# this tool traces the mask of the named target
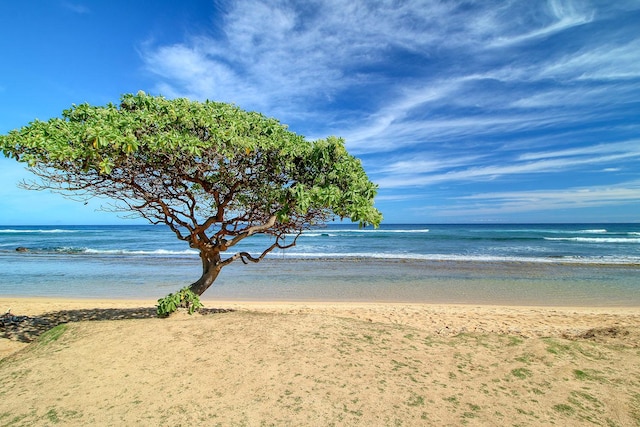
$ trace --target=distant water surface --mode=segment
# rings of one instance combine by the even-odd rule
[[[333,224],[304,233],[295,248],[274,253],[261,263],[247,265],[237,262],[224,269],[216,283],[205,294],[206,299],[269,300],[384,301],[487,304],[640,306],[640,224],[428,225],[384,225],[377,229],[360,229],[350,224]],[[164,226],[12,226],[0,227],[0,296],[38,296],[132,298],[158,298],[196,280],[201,268],[198,256]],[[255,236],[245,241],[241,249],[256,254],[270,243],[269,237]],[[16,252],[17,247],[26,248],[26,252]]]

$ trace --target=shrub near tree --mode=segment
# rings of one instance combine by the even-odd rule
[[[186,288],[170,296],[177,306],[188,305],[209,288],[223,268],[236,260],[258,262],[275,249],[285,249],[295,245],[298,237],[304,230],[336,217],[347,218],[362,225],[378,225],[383,217],[373,204],[377,188],[368,178],[359,160],[347,153],[343,139],[332,137],[311,142],[290,131],[277,120],[224,103],[169,99],[140,93],[123,95],[119,105],[93,106],[88,104],[74,105],[62,113],[62,117],[43,121],[36,120],[24,127],[0,136],[0,148],[4,155],[26,164],[39,180],[21,185],[25,188],[60,192],[77,200],[101,197],[110,198],[109,209],[144,218],[153,224],[166,224],[178,238],[199,251],[202,262],[202,276]],[[232,250],[240,241],[257,234],[273,236],[270,245],[258,254]],[[174,304],[164,299],[164,305],[171,308]],[[285,236],[296,236],[286,241]],[[225,258],[223,253],[233,253]]]

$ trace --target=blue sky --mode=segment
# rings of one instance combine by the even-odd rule
[[[120,1],[31,0],[0,3],[0,134],[27,124],[30,120],[56,117],[73,103],[105,104],[118,101],[121,94],[140,90],[172,98],[180,96],[228,102],[275,117],[309,139],[335,135],[345,137],[349,151],[362,159],[370,178],[381,186],[376,204],[388,223],[603,222],[640,222],[640,1],[418,1],[329,0],[321,1]],[[110,213],[96,212],[101,201],[83,205],[54,194],[17,189],[17,182],[30,176],[20,165],[3,157],[0,161],[0,224],[75,224],[129,223]]]

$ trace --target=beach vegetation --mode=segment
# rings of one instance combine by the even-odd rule
[[[157,309],[157,314],[162,317],[167,316],[174,312],[180,308],[186,309],[188,313],[191,314],[203,307],[198,295],[193,292],[190,288],[186,287],[175,293],[172,293],[158,300]]]
[[[632,395],[631,404],[631,415],[635,421],[637,425],[640,425],[640,393],[635,393]]]
[[[580,409],[588,411],[598,412],[602,412],[601,409],[603,407],[603,403],[598,399],[592,395],[584,391],[571,391],[568,401],[572,404]]]
[[[56,326],[48,330],[38,337],[37,343],[40,345],[46,345],[52,342],[56,341],[65,333],[68,328],[68,324],[64,323]]]
[[[58,192],[83,202],[95,197],[109,199],[104,209],[124,213],[126,217],[142,218],[153,224],[165,224],[181,240],[198,251],[202,262],[202,273],[199,279],[188,286],[192,292],[200,296],[210,287],[224,267],[237,260],[245,263],[262,261],[271,251],[293,247],[303,231],[336,218],[348,218],[362,226],[379,224],[383,217],[373,204],[378,187],[369,180],[359,160],[348,153],[343,138],[331,137],[310,141],[288,129],[286,125],[258,113],[245,111],[232,104],[207,101],[199,102],[181,98],[172,100],[139,92],[123,95],[118,105],[94,106],[84,103],[64,110],[61,116],[45,121],[35,120],[28,125],[0,136],[0,151],[6,156],[26,164],[38,179],[22,183],[23,188]],[[241,241],[255,235],[270,236],[261,253],[251,253],[241,248]]]
[[[525,353],[520,356],[515,357],[514,360],[515,360],[522,363],[529,364],[530,364],[537,360],[537,356],[533,353],[529,352]]]
[[[463,413],[462,416],[463,419],[475,418],[478,416],[474,413],[469,411],[467,411]]]
[[[57,412],[54,408],[52,408],[46,413],[46,417],[50,423],[56,424],[60,422],[60,419]]]
[[[605,381],[604,377],[600,371],[587,369],[583,370],[578,369],[574,369],[573,371],[575,379],[583,381]]]
[[[450,396],[442,399],[453,404],[457,406],[459,403],[458,397],[454,395],[455,396]]]
[[[508,341],[507,346],[516,346],[521,345],[524,341],[521,337],[513,336],[512,337],[511,335],[507,337]]]
[[[531,376],[533,374],[532,373],[529,369],[525,368],[517,368],[512,370],[511,369],[511,374],[517,378],[521,379],[525,379]]]
[[[575,413],[575,409],[571,406],[567,404],[557,404],[553,406],[554,410],[564,415],[572,415]]]
[[[408,399],[406,403],[409,406],[421,406],[425,405],[425,401],[423,396],[415,394],[412,394]]]
[[[3,423],[2,426],[25,425],[29,425],[21,422],[25,419],[29,417],[34,415],[35,411],[32,410],[31,413],[26,413],[18,415],[14,415],[14,414],[9,412],[5,412],[0,414],[0,419]]]
[[[544,338],[543,340],[547,345],[547,352],[559,356],[566,354],[573,355],[573,350],[572,346],[568,343],[562,342],[556,339],[552,338]]]

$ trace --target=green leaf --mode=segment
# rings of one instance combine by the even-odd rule
[[[174,228],[181,239],[188,240],[178,229],[200,230],[189,242],[194,248],[202,250],[213,247],[212,237],[222,225],[237,234],[248,224],[263,224],[275,215],[277,220],[271,229],[260,230],[271,235],[300,231],[313,223],[321,223],[333,215],[350,218],[357,223],[377,226],[383,218],[373,203],[378,189],[369,179],[360,161],[346,151],[344,139],[333,137],[311,141],[290,131],[284,124],[258,113],[245,111],[234,105],[210,101],[200,102],[177,98],[172,100],[140,93],[123,95],[118,105],[95,106],[84,104],[73,105],[60,116],[45,122],[36,120],[1,137],[0,150],[4,156],[27,163],[41,179],[40,189],[49,189],[73,196],[71,188],[81,188],[82,198],[97,196],[113,199],[119,209]],[[201,230],[204,224],[210,225],[209,229]]]

